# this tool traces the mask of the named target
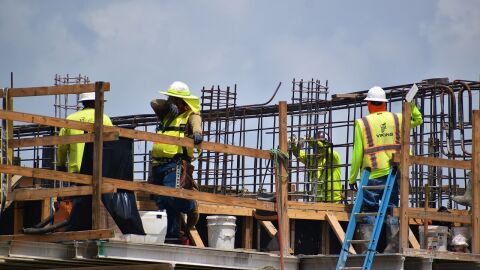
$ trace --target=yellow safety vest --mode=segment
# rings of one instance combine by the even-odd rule
[[[172,136],[180,138],[184,138],[189,117],[193,112],[190,110],[186,112],[181,114],[172,120],[170,124],[166,123],[168,117],[164,117],[164,118],[159,124],[157,134]],[[186,153],[191,159],[193,156],[193,148],[188,148],[172,144],[154,143],[152,151],[152,158],[172,158],[178,154],[182,154]]]
[[[394,153],[398,153],[400,150],[400,139],[401,115],[389,112],[380,112],[378,113],[370,114],[360,119],[359,124],[363,134],[362,139],[364,147],[363,154],[363,168],[369,167],[373,169],[381,169],[390,167],[390,161]]]

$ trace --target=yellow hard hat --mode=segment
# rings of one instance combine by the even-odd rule
[[[174,81],[170,86],[166,92],[162,91],[159,93],[169,96],[180,98],[184,100],[191,109],[193,112],[198,113],[200,110],[200,101],[199,97],[193,95],[192,96],[188,86],[184,83],[179,81]]]

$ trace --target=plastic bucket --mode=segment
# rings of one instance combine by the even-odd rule
[[[210,247],[222,249],[234,249],[235,236],[236,228],[236,216],[207,216],[208,238],[208,246]]]

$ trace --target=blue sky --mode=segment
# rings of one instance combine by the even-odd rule
[[[328,80],[332,93],[342,93],[367,89],[374,85],[387,86],[414,82],[433,77],[447,77],[457,79],[480,80],[480,1],[409,1],[213,1],[89,1],[14,1],[0,0],[0,87],[9,86],[10,71],[14,72],[16,87],[52,85],[55,74],[86,74],[92,81],[99,80],[112,82],[105,111],[112,116],[146,113],[150,113],[149,100],[161,96],[157,91],[165,90],[172,81],[183,80],[198,96],[203,85],[238,86],[238,105],[264,102],[269,99],[279,81],[284,83],[274,102],[291,99],[291,80],[295,78]],[[22,99],[15,103],[15,110],[53,115],[53,98]]]

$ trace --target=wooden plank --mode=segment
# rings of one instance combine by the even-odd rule
[[[46,198],[41,201],[41,220],[45,220],[46,218],[50,216],[52,209],[51,200],[50,198]]]
[[[410,156],[409,158],[411,164],[424,165],[451,168],[466,170],[470,170],[471,168],[471,161],[457,160],[430,157],[422,156]],[[395,154],[394,158],[394,162],[400,162],[400,156],[396,155]]]
[[[480,129],[480,111],[476,110],[473,112],[472,141],[472,174],[471,183],[472,205],[471,211],[472,217],[471,216],[472,228],[472,253],[480,254],[480,190],[480,132],[476,131]]]
[[[480,262],[480,254],[475,254],[455,252],[441,251],[435,251],[420,249],[408,248],[404,250],[403,255],[408,256],[414,257],[418,257],[430,259],[437,259],[453,261],[463,261]]]
[[[114,234],[113,230],[109,229],[104,229],[102,230],[92,230],[73,232],[61,232],[48,234],[38,235],[14,234],[16,235],[0,235],[0,242],[9,241],[23,241],[46,242],[57,242],[79,240],[83,240],[104,239],[113,238]]]
[[[413,249],[420,249],[420,245],[414,234],[410,228],[409,230],[409,242],[411,245]]]
[[[205,247],[205,246],[196,228],[194,227],[187,232],[187,233],[192,242],[193,245],[199,247]],[[184,226],[185,226],[187,221],[186,219],[186,215],[181,214],[182,218],[181,220]]]
[[[17,148],[39,146],[45,146],[65,144],[84,143],[89,143],[94,141],[94,133],[89,133],[87,134],[74,135],[64,136],[49,136],[34,138],[17,139],[13,139],[9,141],[9,147],[13,148]],[[105,132],[104,134],[103,141],[114,141],[119,139],[119,133],[114,131],[115,132]]]
[[[279,240],[280,246],[284,254],[288,254],[290,245],[290,238],[289,234],[290,230],[289,226],[288,205],[288,173],[287,169],[288,165],[285,161],[279,159],[279,168],[275,168],[276,166],[274,165],[274,169],[278,169],[277,173],[276,182],[277,192],[279,193],[277,205],[277,211],[279,220],[278,222],[280,235]],[[279,103],[279,150],[284,153],[288,153],[287,118],[287,104],[284,100]]]
[[[342,246],[345,238],[345,233],[338,220],[336,216],[332,213],[327,213],[326,216],[326,218],[328,222],[332,228],[335,234],[339,240]],[[356,254],[356,252],[351,244],[349,250],[351,254]]]
[[[214,204],[207,203],[201,202],[203,203],[199,203],[198,207],[201,214],[214,215],[226,215],[243,216],[247,216],[252,217],[254,208],[241,207],[237,206],[233,206]]]
[[[453,222],[465,224],[470,224],[472,220],[471,219],[470,215],[465,213],[466,212],[457,211],[450,213],[441,212],[437,212],[437,209],[429,208],[426,212],[424,208],[410,208],[406,210],[406,215],[410,218],[424,219],[440,221],[449,222]],[[393,213],[394,216],[399,216],[400,212],[398,208],[394,208]]]
[[[104,97],[104,93],[102,90],[103,82],[95,82],[95,112],[94,129],[95,127],[94,136],[93,154],[92,191],[92,228],[95,230],[101,229],[101,215],[100,208],[102,204],[102,199],[101,201],[102,194],[103,176],[102,172],[103,162],[103,127]]]
[[[119,136],[133,139],[149,141],[168,144],[173,144],[186,147],[195,147],[211,151],[229,154],[255,157],[265,159],[270,159],[270,151],[224,144],[208,142],[205,141],[198,145],[194,146],[193,139],[187,138],[182,138],[158,134],[142,131],[116,127],[104,126],[104,132],[119,132]],[[93,132],[93,124],[86,123],[82,122],[32,114],[15,112],[9,112],[4,110],[0,110],[0,119],[4,119],[30,123],[35,123],[41,125],[52,126],[62,128],[62,127],[83,130],[89,132]]]
[[[291,209],[295,209],[316,210],[325,211],[344,212],[351,212],[352,206],[353,205],[346,205],[334,203],[311,202],[305,202],[289,201],[288,204],[288,208]]]
[[[14,214],[13,231],[15,234],[20,233],[22,232],[22,228],[24,227],[24,202],[14,202]]]
[[[9,89],[11,97],[18,97],[41,96],[49,95],[70,94],[77,94],[89,92],[95,92],[95,83],[91,83],[89,84],[75,84],[71,85],[49,86],[36,87],[20,88],[13,88]],[[102,91],[110,91],[110,83],[106,82],[102,86]]]
[[[221,202],[225,205],[237,206],[240,205],[247,207],[270,211],[276,211],[274,203],[251,199],[234,197],[223,195],[182,189],[178,189],[155,185],[144,182],[133,182],[103,177],[104,184],[110,184],[114,186],[118,189],[123,189],[135,191],[142,191],[150,194],[163,195],[212,203],[216,203]],[[77,174],[71,173],[40,169],[9,165],[0,165],[0,172],[3,172],[25,176],[44,179],[57,180],[86,184],[91,184],[92,177],[88,175]]]
[[[16,201],[23,201],[42,200],[47,198],[56,197],[76,196],[87,195],[92,195],[92,186],[72,186],[74,187],[54,188],[30,189],[18,189],[11,192],[7,195],[7,200]],[[102,189],[102,193],[112,193],[117,191],[113,185],[109,184],[105,184]]]
[[[400,186],[400,213],[399,217],[400,225],[400,254],[407,248],[409,248],[408,238],[409,232],[409,219],[407,215],[408,204],[409,188],[409,173],[410,163],[409,159],[410,139],[410,132],[411,110],[410,103],[404,102],[402,108],[403,122],[402,120],[401,146],[400,173],[401,171]]]
[[[259,221],[260,225],[265,229],[268,235],[272,238],[276,235],[278,231],[277,230],[271,221],[267,221],[261,220],[263,221]]]
[[[253,217],[249,216],[251,217],[245,216],[247,217],[243,217],[242,231],[243,231],[242,243],[242,247],[245,249],[252,249],[253,247]]]

